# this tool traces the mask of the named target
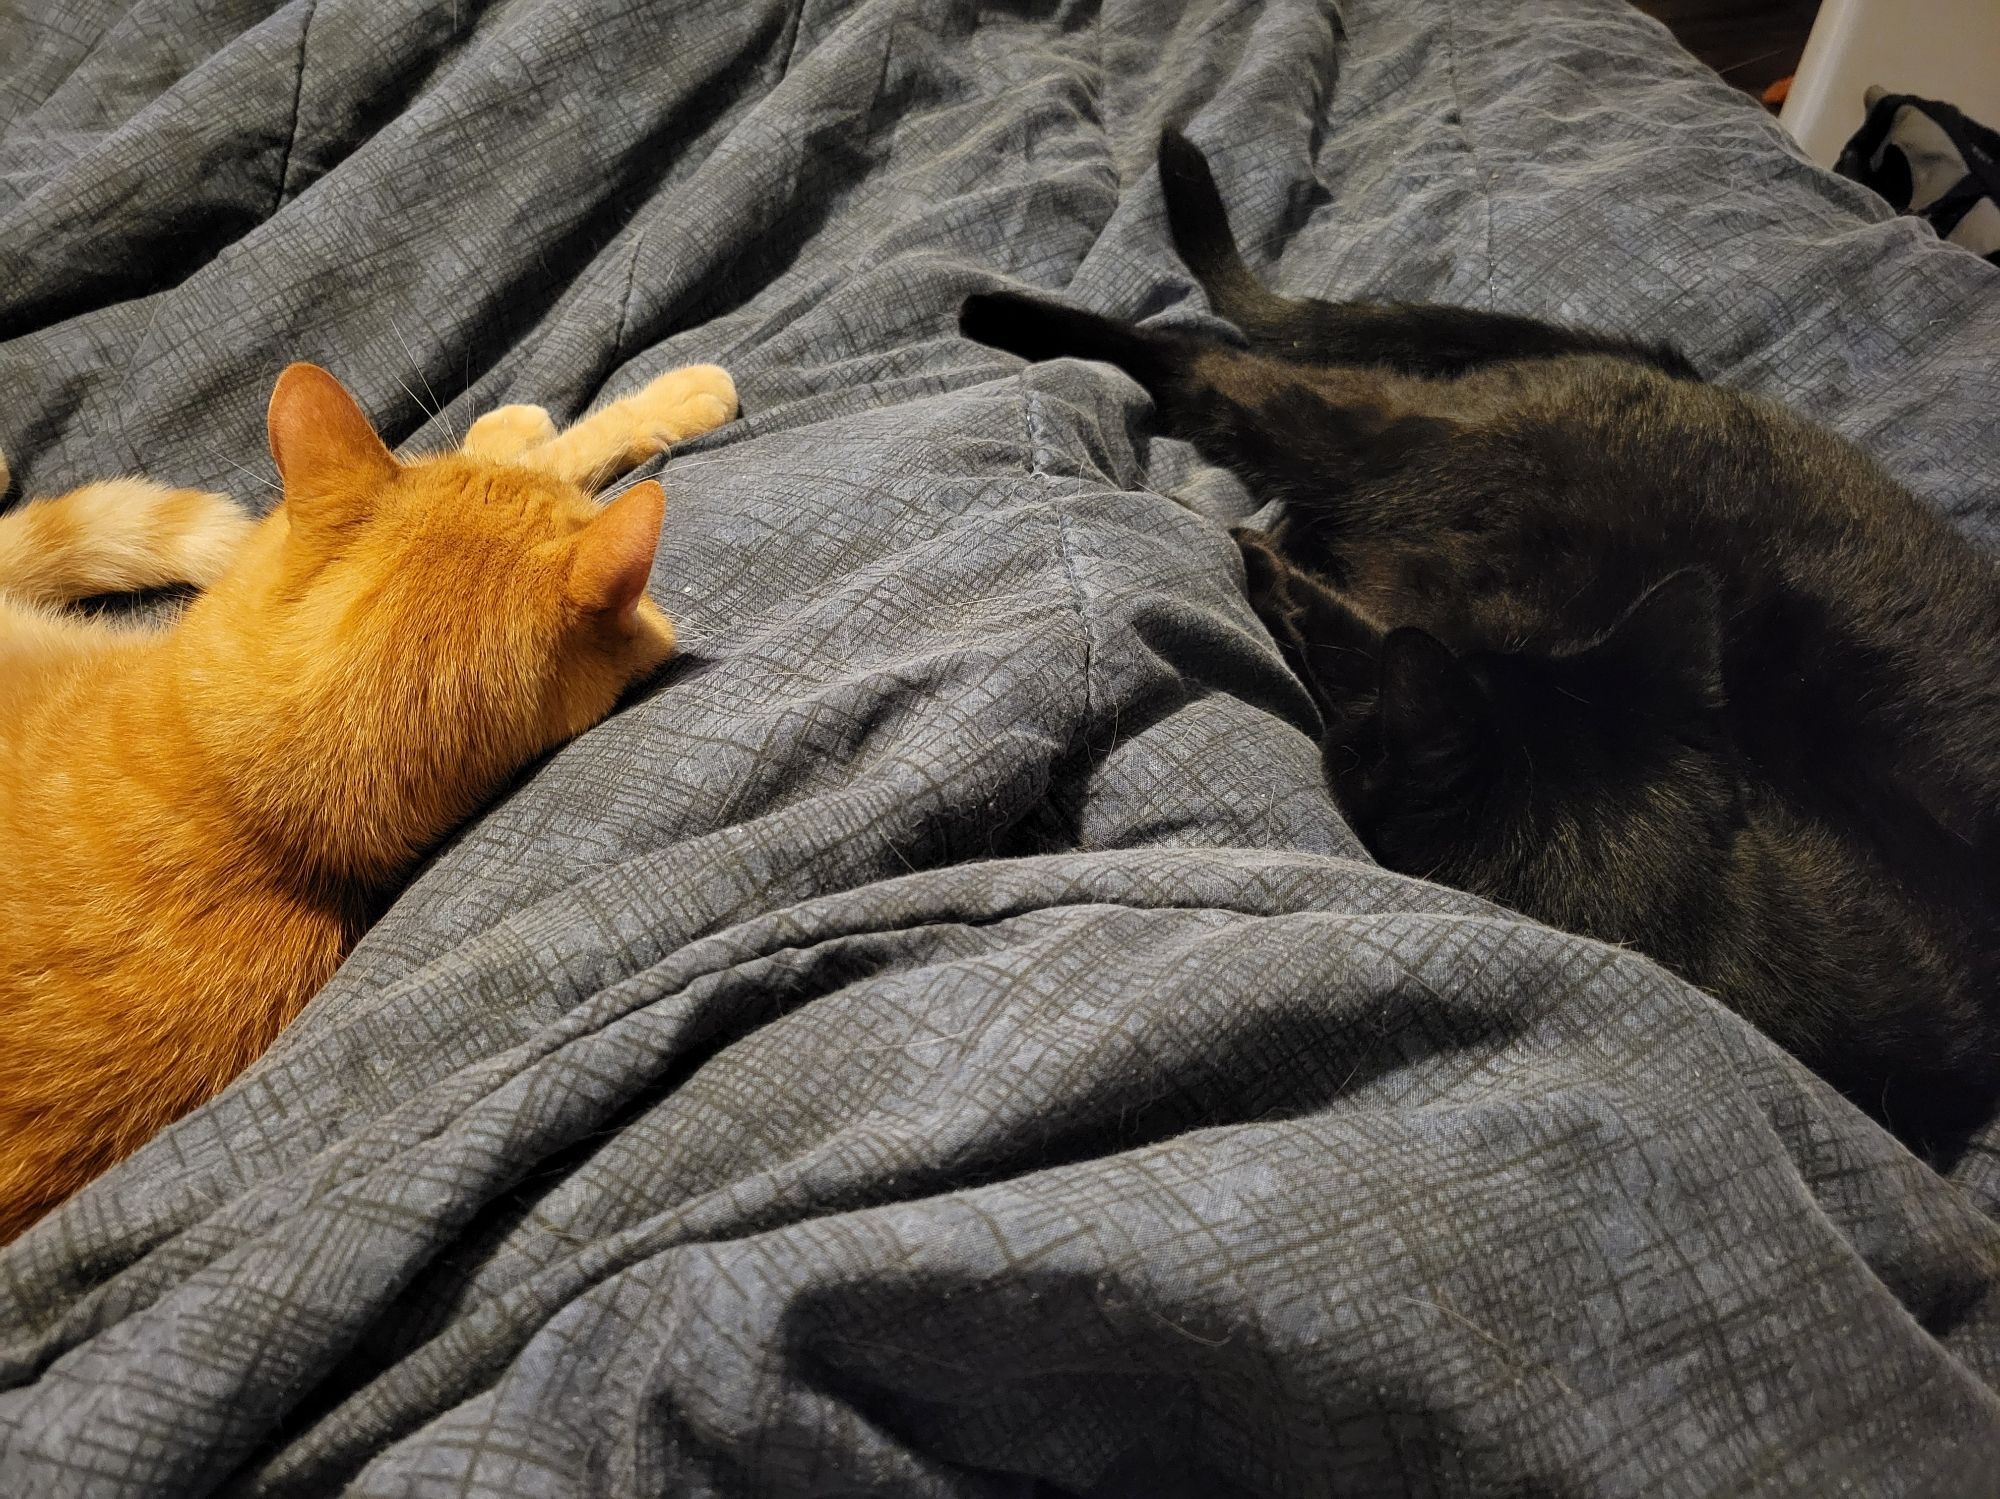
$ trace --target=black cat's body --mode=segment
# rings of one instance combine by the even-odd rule
[[[1243,267],[1205,161],[1171,133],[1160,166],[1177,249],[1249,348],[1184,331],[1146,330],[1022,297],[973,297],[961,317],[970,336],[1031,358],[1101,358],[1125,368],[1155,396],[1161,422],[1285,509],[1272,534],[1239,533],[1253,602],[1321,706],[1328,777],[1368,848],[1386,864],[1485,894],[1554,924],[1636,947],[1726,1000],[1917,1145],[1938,1146],[1990,1115],[2000,1080],[2000,923],[2000,578],[1991,562],[1853,447],[1769,402],[1703,383],[1676,351],[1490,313],[1281,299]]]

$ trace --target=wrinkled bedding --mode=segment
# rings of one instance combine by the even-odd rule
[[[479,410],[528,399],[569,417],[673,365],[716,360],[738,376],[747,416],[668,459],[669,529],[653,582],[685,645],[661,684],[540,766],[437,854],[296,1024],[236,1083],[0,1254],[0,1495],[1250,1494],[1979,1494],[2000,1486],[2000,1176],[1989,1139],[1942,1179],[1728,1012],[1646,962],[1371,865],[1320,785],[1312,708],[1247,608],[1226,526],[1251,512],[1241,487],[1150,430],[1147,398],[1102,365],[1023,366],[956,337],[952,311],[969,290],[1037,286],[1105,311],[1189,323],[1209,316],[1165,242],[1151,143],[1175,119],[1209,150],[1251,260],[1290,293],[1429,298],[1603,324],[1678,342],[1711,376],[1788,399],[1851,436],[1983,540],[2000,529],[2000,273],[1795,155],[1770,121],[1619,0],[994,0],[33,0],[0,10],[0,440],[31,493],[132,469],[265,503],[262,400],[286,360],[327,364],[410,449],[446,445]]]

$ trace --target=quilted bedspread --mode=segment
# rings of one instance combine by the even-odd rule
[[[1984,540],[2000,526],[2000,273],[1798,157],[1770,121],[1618,0],[378,0],[20,0],[0,6],[0,439],[28,493],[135,470],[265,503],[262,402],[285,361],[328,365],[398,443],[437,448],[493,404],[535,400],[567,418],[672,366],[715,360],[738,376],[746,418],[668,458],[669,529],[652,582],[685,644],[662,682],[530,773],[435,856],[276,1047],[236,1083],[0,1254],[0,1495],[284,1496],[1978,1494],[2000,1489],[2000,1164],[1987,1140],[1941,1178],[1727,1011],[1647,962],[1372,865],[1321,786],[1312,707],[1247,607],[1226,526],[1251,510],[1241,486],[1151,430],[1149,400],[1107,366],[1021,364],[956,336],[965,293],[1013,285],[1164,323],[1210,316],[1166,242],[1152,144],[1176,120],[1208,149],[1251,260],[1287,292],[1427,298],[1595,323],[1681,344],[1709,376],[1787,399],[1851,436]]]

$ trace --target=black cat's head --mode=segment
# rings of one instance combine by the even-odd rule
[[[1477,891],[1559,927],[1639,946],[1674,966],[1707,931],[1706,904],[1714,900],[1743,825],[1742,792],[1724,719],[1719,602],[1711,579],[1690,569],[1653,586],[1604,634],[1577,647],[1537,653],[1471,652],[1460,657],[1422,629],[1389,631],[1380,647],[1378,696],[1362,744],[1346,749],[1344,774],[1328,759],[1360,837],[1385,866]]]

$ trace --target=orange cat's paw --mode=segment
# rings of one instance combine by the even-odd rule
[[[703,365],[668,371],[636,392],[602,407],[528,453],[523,461],[594,492],[612,478],[643,464],[681,442],[707,432],[729,421],[738,411],[736,391],[729,374],[714,365]]]
[[[655,378],[639,391],[615,404],[627,421],[628,433],[637,457],[650,454],[720,427],[736,416],[739,406],[733,379],[717,365],[699,365],[671,371]]]
[[[519,458],[530,449],[548,441],[556,435],[556,426],[546,409],[532,404],[513,404],[494,409],[478,418],[468,430],[462,449],[467,455],[498,462],[508,462]]]

